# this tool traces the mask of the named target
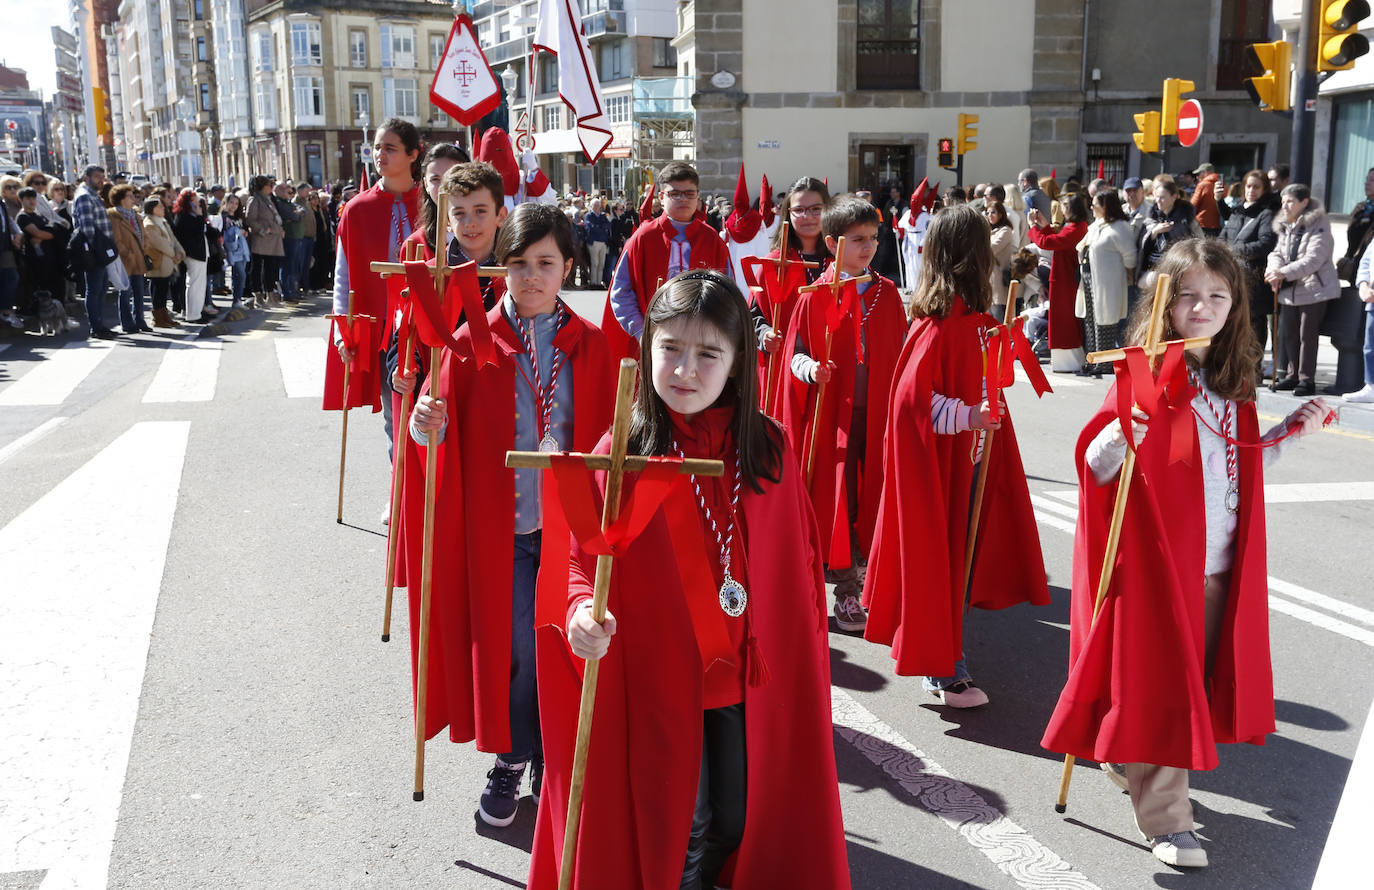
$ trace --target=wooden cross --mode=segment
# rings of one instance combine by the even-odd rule
[[[336,522],[342,524],[347,435],[349,414],[349,405],[351,361],[344,366],[342,426]],[[354,314],[354,291],[349,289],[347,300],[347,311],[345,315],[330,314],[325,318],[348,325],[350,338],[352,334],[352,324],[355,319],[361,319],[369,321],[377,321],[373,316]]]
[[[872,277],[869,273],[853,278],[841,279],[842,262],[845,246],[845,236],[840,236],[837,242],[833,266],[834,274],[831,282],[805,286],[797,290],[799,294],[809,293],[829,288],[832,299],[838,302],[844,286],[851,283],[856,284],[871,281]],[[826,385],[822,382],[818,387],[805,461],[804,476],[806,484],[809,490],[813,478],[816,441],[818,435]],[[822,366],[828,363],[831,357],[832,334],[827,323],[825,332],[823,356],[819,361]]]
[[[386,587],[382,641],[387,643],[390,638],[390,626],[395,584],[395,570],[399,544],[398,525],[397,519],[405,479],[406,447],[400,447],[394,456],[390,514],[391,520],[388,526],[388,541],[385,583]],[[404,343],[398,344],[399,366],[403,373],[410,371],[413,358],[415,335],[413,325]],[[414,393],[413,389],[402,396],[400,416],[407,427]],[[412,242],[404,246],[403,261],[414,261],[422,256],[421,247]],[[409,293],[408,289],[402,292],[403,299]]]
[[[1127,502],[1137,458],[1132,429],[1126,428],[1121,431],[1129,444],[1119,476],[1116,494],[1092,616],[1092,627],[1097,619],[1111,585]],[[1170,275],[1159,274],[1157,280],[1150,319],[1143,351],[1149,357],[1152,373],[1159,358],[1172,346],[1181,343],[1184,350],[1209,345],[1210,338],[1190,338],[1176,341],[1162,342],[1163,318],[1170,288]],[[1055,809],[1059,814],[1066,811],[1068,793],[1075,757],[1066,754]],[[1125,360],[1127,350],[1117,349],[1089,354],[1086,360],[1091,363],[1115,363]]]
[[[805,269],[819,268],[821,263],[813,261],[791,260],[789,256],[790,244],[790,224],[784,219],[781,225],[778,257],[757,257],[757,262],[775,265],[778,286],[784,285],[789,268],[799,266]],[[768,354],[766,362],[764,385],[765,398],[771,398],[776,388],[777,350]],[[778,336],[783,336],[777,325],[779,306],[777,302],[772,302],[772,317],[767,319],[772,333]],[[774,413],[776,405],[765,402],[765,413]]]
[[[605,470],[607,474],[601,529],[604,535],[619,516],[622,481],[625,471],[643,470],[655,459],[647,457],[626,455],[632,401],[634,392],[637,362],[626,357],[620,362],[610,451],[609,455],[569,454],[584,463],[588,470]],[[579,716],[569,794],[567,818],[560,870],[559,890],[570,890],[573,878],[587,762],[600,660],[588,660],[584,667]],[[613,559],[608,553],[597,556],[591,616],[598,624],[604,623]],[[507,468],[548,468],[553,464],[549,453],[511,451],[506,454]],[[679,470],[683,474],[722,476],[724,470],[722,461],[684,460]]]

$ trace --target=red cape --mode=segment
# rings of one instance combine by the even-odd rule
[[[647,313],[648,302],[656,291],[660,279],[667,280],[670,254],[669,244],[678,232],[665,212],[658,217],[639,226],[626,243],[620,262],[627,263],[631,283],[638,298],[641,313]],[[713,269],[729,275],[731,266],[728,248],[717,232],[697,216],[688,226],[686,232],[690,244],[689,265],[691,269]],[[629,357],[639,360],[640,352],[638,341],[625,331],[615,317],[608,290],[601,326],[613,358]]]
[[[851,560],[844,468],[848,451],[858,357],[855,347],[854,325],[862,318],[862,303],[857,299],[851,312],[832,335],[830,359],[837,365],[834,377],[826,386],[814,456],[814,469],[810,491],[827,562],[832,569],[849,567]],[[877,517],[883,474],[883,436],[888,414],[888,398],[907,327],[905,311],[895,283],[875,273],[875,282],[863,296],[869,302],[877,299],[867,322],[867,394],[866,447],[861,477],[858,528],[862,548],[868,549]],[[800,466],[805,464],[819,387],[799,381],[789,370],[797,341],[814,360],[823,359],[825,332],[825,307],[833,301],[828,288],[801,295],[791,316],[779,357],[785,392],[779,399],[783,425],[789,432]],[[831,282],[835,267],[832,263],[816,283]]]
[[[1086,234],[1088,226],[1083,222],[1068,222],[1057,231],[1039,229],[1033,226],[1029,230],[1030,239],[1040,247],[1053,251],[1049,284],[1049,338],[1051,347],[1057,349],[1074,349],[1082,346],[1081,327],[1075,312],[1078,267],[1076,247]]]
[[[496,348],[497,365],[479,368],[471,357],[468,327],[460,328],[457,338],[463,359],[446,352],[442,364],[443,396],[449,402],[450,421],[439,458],[427,703],[425,736],[430,739],[447,725],[453,742],[477,741],[478,750],[500,753],[510,749],[509,710],[512,581],[515,493],[513,472],[504,468],[505,452],[514,447],[516,366],[513,356],[525,351],[522,339],[506,320],[499,305],[487,314]],[[610,424],[615,386],[614,368],[599,331],[574,312],[554,341],[567,354],[575,407],[573,449],[591,450]],[[420,577],[426,449],[410,441],[406,485],[407,527],[415,532],[406,536],[410,577]],[[409,589],[413,671],[418,664],[420,588],[417,583]]]
[[[756,289],[751,286],[749,295],[765,319],[782,334],[788,330],[793,312],[798,302],[797,296],[782,303],[775,304],[770,294],[762,288]],[[760,349],[757,354],[759,371],[761,405],[776,404],[788,388],[786,382],[791,373],[783,367],[774,372],[774,393],[765,392],[769,354]],[[815,282],[829,267],[832,257],[826,256],[821,259],[821,268],[802,270],[806,285]],[[766,263],[759,271],[759,275],[767,275],[771,272],[776,282],[777,267]],[[788,248],[788,259],[799,263],[803,261],[803,256],[798,250]],[[775,259],[781,256],[781,251],[776,249],[769,252],[765,257]],[[746,277],[752,274],[754,267],[745,264]],[[780,364],[783,347],[780,347],[777,360]],[[780,409],[775,413],[782,414]]]
[[[686,851],[701,760],[703,666],[678,574],[663,567],[673,550],[662,507],[614,566],[608,604],[619,629],[600,665],[574,886],[580,888],[662,888],[678,886]],[[829,647],[819,545],[796,463],[785,453],[782,480],[758,495],[746,487],[740,498],[745,530],[763,530],[747,536],[745,553],[751,570],[748,610],[771,677],[763,686],[745,688],[748,818],[742,843],[721,882],[738,890],[781,887],[821,890],[844,890],[850,886],[834,756],[829,695]],[[546,766],[532,854],[529,887],[536,890],[556,887],[563,840],[583,663],[571,655],[561,628],[546,625],[538,629],[538,677]],[[595,560],[573,542],[569,596],[591,595]],[[633,476],[626,475],[626,498],[633,489]]]
[[[370,352],[379,353],[386,349],[395,322],[390,316],[385,283],[381,276],[371,271],[370,262],[388,260],[388,240],[393,237],[392,215],[393,197],[379,183],[345,203],[338,227],[338,238],[347,259],[350,287],[354,293],[354,313],[372,316],[380,320],[370,326]],[[368,369],[355,368],[350,376],[348,407],[371,406],[374,412],[381,410],[380,391],[380,375],[386,372],[381,361],[373,361]],[[343,364],[331,339],[327,344],[323,409],[340,410],[343,406]],[[418,223],[418,187],[412,189],[403,197],[412,230]]]
[[[1229,598],[1216,648],[1212,682],[1204,682],[1203,586],[1206,538],[1202,475],[1194,421],[1191,461],[1168,464],[1168,434],[1153,433],[1141,444],[1122,529],[1113,583],[1094,627],[1092,613],[1117,486],[1116,478],[1100,487],[1085,464],[1086,449],[1099,432],[1117,416],[1115,386],[1080,436],[1074,455],[1079,474],[1079,513],[1074,547],[1069,674],[1041,744],[1048,749],[1098,761],[1149,763],[1191,769],[1215,769],[1217,742],[1262,744],[1275,725],[1268,631],[1268,593],[1262,455],[1259,448],[1239,447],[1240,502]],[[1260,439],[1254,402],[1238,406],[1238,439],[1245,443]],[[1155,418],[1151,428],[1168,427],[1168,416]]]
[[[982,375],[979,339],[994,322],[989,315],[969,313],[958,299],[946,319],[917,318],[902,350],[892,390],[884,448],[884,485],[864,589],[869,616],[864,636],[868,640],[891,645],[897,675],[950,676],[962,650],[965,554],[974,466],[970,458],[976,441],[973,430],[953,435],[936,435],[931,424],[931,394],[936,391],[974,405],[981,402]],[[983,609],[1001,609],[1024,602],[1045,606],[1050,600],[1038,535],[1012,419],[1008,411],[994,438],[980,522],[980,546],[975,555],[969,604]]]

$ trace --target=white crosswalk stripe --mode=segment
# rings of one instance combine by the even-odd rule
[[[0,601],[0,627],[10,629],[0,650],[0,713],[4,714],[4,756],[0,758],[0,873],[47,870],[43,887],[98,888],[105,886],[152,629],[189,435],[190,422],[139,422],[0,530],[0,552],[24,555],[7,565],[3,597]],[[128,497],[125,479],[141,479],[138,497]]]
[[[208,401],[214,398],[223,343],[214,340],[171,343],[165,351],[157,373],[141,400],[145,403],[188,402]]]
[[[304,338],[278,338],[273,341],[286,395],[290,398],[322,398],[324,385],[325,346],[318,337]]]
[[[12,385],[0,392],[0,406],[54,406],[62,404],[92,371],[112,353],[112,344],[107,341],[94,340],[69,343],[61,348],[46,352],[44,360],[35,364],[32,370],[20,378]]]

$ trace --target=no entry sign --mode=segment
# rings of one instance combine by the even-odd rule
[[[1196,143],[1202,132],[1203,126],[1203,111],[1199,102],[1190,98],[1179,107],[1177,123],[1177,136],[1181,144],[1185,147],[1190,147]]]

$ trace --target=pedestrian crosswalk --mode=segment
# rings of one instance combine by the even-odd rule
[[[0,391],[0,406],[48,406],[61,405],[73,392],[113,351],[113,345],[109,341],[94,340],[72,342],[48,353],[43,361],[33,363],[33,368],[11,385]]]
[[[201,341],[199,342],[173,343],[165,352],[157,372],[142,399],[144,403],[209,401],[214,398],[223,343],[216,341]]]

